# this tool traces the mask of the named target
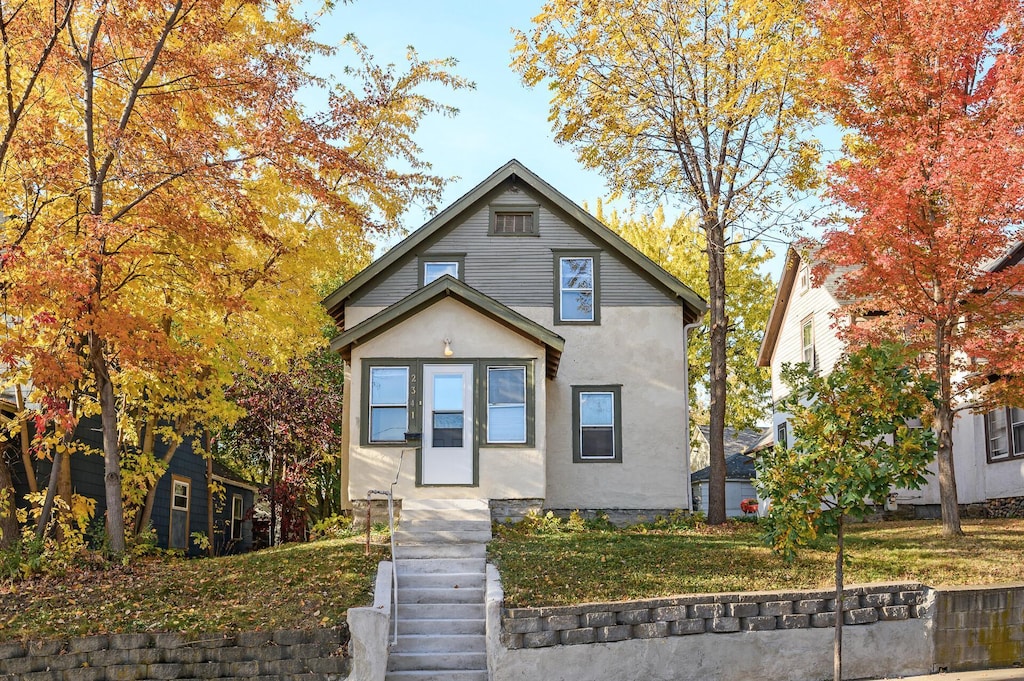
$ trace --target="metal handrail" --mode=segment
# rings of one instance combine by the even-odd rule
[[[391,484],[389,490],[368,490],[367,495],[367,514],[366,523],[367,527],[366,550],[367,556],[369,552],[371,527],[371,499],[374,495],[386,497],[388,502],[389,532],[392,561],[392,610],[393,634],[390,646],[396,645],[398,641],[398,576],[397,561],[395,557],[395,532],[394,509],[394,489],[399,480],[401,468],[406,451],[415,451],[415,449],[409,450],[402,449],[395,479]]]

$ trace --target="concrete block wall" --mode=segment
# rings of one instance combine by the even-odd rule
[[[348,676],[351,661],[344,654],[348,638],[347,627],[325,629],[246,632],[234,634],[213,634],[189,638],[177,633],[145,633],[100,635],[74,639],[0,643],[0,679],[7,681],[132,681],[144,679],[203,679],[275,681],[338,681]]]
[[[1018,665],[1024,662],[1024,584],[987,587],[949,587],[935,592],[934,626],[935,666],[937,670],[961,671]]]
[[[505,609],[502,619],[502,642],[509,650],[705,634],[726,634],[744,631],[788,630],[834,627],[836,612],[834,592],[823,590],[803,592],[763,592],[693,595],[660,599],[539,608]],[[858,586],[844,591],[842,608],[845,625],[860,625],[920,618],[927,615],[924,586],[916,583],[901,583]]]

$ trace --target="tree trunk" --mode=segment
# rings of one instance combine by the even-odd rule
[[[842,681],[842,637],[843,615],[843,580],[844,536],[844,516],[840,515],[838,520],[837,537],[837,550],[835,568],[835,609],[834,650],[834,681]]]
[[[205,454],[206,458],[207,504],[207,523],[208,545],[208,557],[214,557],[214,511],[213,486],[213,465],[211,453],[207,450]],[[230,540],[230,529],[227,534],[226,539]],[[233,516],[232,518],[232,528],[233,526]]]
[[[138,516],[135,527],[135,533],[139,534],[144,531],[151,519],[152,513],[154,506],[158,481],[148,489],[142,512]],[[169,464],[173,458],[180,443],[175,442],[170,444],[166,453],[162,459],[163,464]]]
[[[13,479],[7,457],[10,449],[7,445],[0,449],[0,549],[8,549],[19,539],[19,527],[16,515],[16,503]]]
[[[123,508],[122,485],[120,470],[120,454],[118,446],[118,431],[115,396],[106,358],[104,343],[93,330],[89,335],[89,350],[91,367],[100,403],[104,458],[104,475],[106,510],[106,528],[112,554],[117,557],[125,552],[125,532]]]
[[[61,459],[68,454],[62,454],[61,450],[56,450],[53,457],[50,472],[50,476],[46,493],[37,523],[35,534],[37,540],[42,539],[44,535],[51,516],[55,497],[57,492],[59,473],[61,466]]]
[[[943,328],[939,327],[936,332],[936,372],[939,385],[939,399],[934,418],[934,427],[938,440],[937,456],[940,499],[943,530],[944,536],[959,536],[963,534],[961,529],[954,464],[952,435],[953,423],[952,397],[950,368],[951,362],[949,344]]]
[[[710,398],[709,446],[710,468],[707,522],[712,525],[724,523],[726,519],[725,483],[726,469],[724,446],[724,426],[725,422],[727,377],[726,366],[727,319],[725,305],[726,290],[725,271],[725,246],[724,227],[718,219],[705,224],[708,262],[710,345],[710,378],[709,382]]]
[[[21,386],[20,384],[16,384],[15,389],[16,404],[18,411],[18,418],[20,422],[20,434],[21,456],[30,493],[38,493],[38,485],[32,460],[30,448],[31,440],[27,421],[24,416],[25,404]]]

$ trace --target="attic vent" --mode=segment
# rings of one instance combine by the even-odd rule
[[[503,211],[494,213],[494,234],[532,234],[535,232],[534,215],[533,211],[525,212],[509,212]]]

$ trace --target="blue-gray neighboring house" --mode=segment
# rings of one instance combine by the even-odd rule
[[[241,553],[253,548],[252,511],[259,489],[216,461],[208,461],[202,454],[200,442],[187,438],[178,447],[166,472],[158,482],[151,520],[160,548],[182,549],[189,556],[206,555],[192,538],[193,532],[208,534],[211,512],[214,527],[212,540],[216,554]],[[104,461],[100,454],[85,455],[78,453],[71,456],[72,485],[74,493],[96,500],[95,518],[102,518],[105,512]],[[102,435],[98,417],[81,419],[74,438],[98,451],[102,450]],[[20,458],[10,466],[18,499],[29,491]],[[49,482],[50,460],[37,460],[35,464],[38,485],[42,490]],[[159,459],[166,453],[168,447],[158,440],[153,454]],[[214,489],[221,489],[223,494],[214,494],[212,508],[210,502],[211,482]]]
[[[772,433],[770,428],[736,431],[727,427],[724,440],[726,467],[726,514],[730,517],[745,515],[741,509],[741,502],[745,499],[758,498],[753,483],[756,474],[753,456],[761,449],[772,446]],[[691,482],[695,511],[706,513],[708,508],[708,494],[710,470],[705,458],[703,467],[691,473]],[[709,430],[708,426],[698,426],[700,440],[694,448],[697,457],[707,450],[707,441]]]

